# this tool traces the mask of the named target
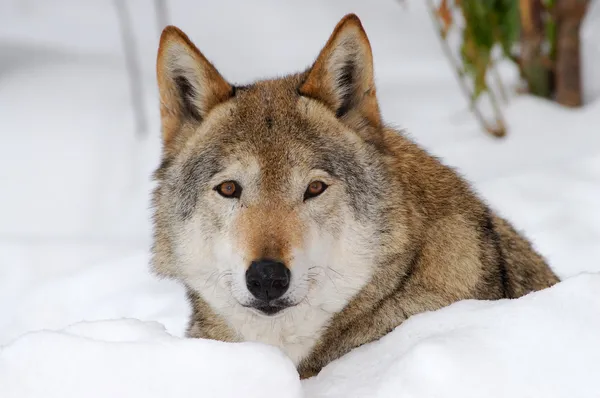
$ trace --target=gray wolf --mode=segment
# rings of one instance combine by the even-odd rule
[[[300,73],[238,87],[226,80],[182,31],[170,25],[162,32],[157,60],[163,147],[162,162],[154,174],[158,184],[153,194],[154,232],[152,267],[158,275],[176,279],[186,286],[192,310],[187,336],[232,342],[255,341],[277,346],[291,358],[303,378],[317,374],[322,367],[356,347],[379,339],[414,314],[434,310],[464,299],[491,300],[516,297],[557,284],[559,280],[528,240],[482,201],[461,176],[397,131],[384,125],[377,100],[371,46],[358,16],[351,14],[340,21],[312,66]]]

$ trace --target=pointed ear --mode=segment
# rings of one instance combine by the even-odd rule
[[[381,125],[381,121],[374,82],[373,62],[370,44],[366,34],[358,17],[353,14],[348,14],[338,23],[328,41],[309,71],[306,79],[299,88],[300,95],[313,98],[322,102],[332,110],[340,120],[356,130],[368,139],[372,128],[378,129]]]
[[[234,89],[202,54],[190,40],[185,33],[173,26],[168,26],[162,32],[157,60],[157,77],[159,89],[163,140],[166,150],[176,137],[183,123],[187,120],[201,122],[212,108],[218,104],[227,100],[234,94]]]

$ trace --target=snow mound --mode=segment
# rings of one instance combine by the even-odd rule
[[[438,311],[416,315],[381,340],[361,347],[329,365],[317,376],[301,383],[292,362],[274,348],[256,343],[227,343],[198,339],[183,339],[169,335],[160,323],[133,320],[98,321],[78,323],[58,331],[42,331],[25,334],[0,350],[0,396],[4,398],[95,397],[262,397],[266,396],[328,398],[368,397],[445,398],[557,397],[584,398],[600,397],[600,301],[600,274],[582,274],[543,291],[515,300],[489,301],[463,301]]]
[[[255,343],[245,343],[233,344],[207,340],[185,339],[170,336],[159,323],[132,320],[80,323],[59,331],[43,331],[26,334],[0,351],[0,396],[4,398],[48,398],[141,397],[145,398],[160,397],[264,397],[276,392],[278,396],[294,398],[302,396],[302,390],[298,375],[291,361],[274,348]]]
[[[25,245],[7,248],[0,241],[0,346],[28,332],[45,329],[59,330],[78,322],[130,318],[146,321],[156,321],[161,323],[172,336],[183,336],[190,310],[184,288],[174,281],[158,279],[148,271],[149,255],[146,251],[128,250],[121,253],[110,248],[79,245]],[[102,256],[104,261],[89,262],[90,256]]]
[[[328,366],[316,377],[305,382],[306,395],[313,398],[354,397],[453,398],[553,397],[585,398],[600,397],[600,287],[600,274],[588,274],[572,278],[544,291],[533,293],[520,299],[489,302],[475,301],[464,301],[435,312],[421,314],[413,317],[381,340],[359,348]]]

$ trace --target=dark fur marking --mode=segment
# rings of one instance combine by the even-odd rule
[[[337,118],[344,116],[352,108],[354,100],[355,92],[354,86],[356,77],[355,78],[356,67],[353,61],[349,59],[342,68],[340,73],[335,82],[336,87],[340,88],[346,92],[344,97],[339,100],[341,100],[341,104],[335,112]],[[330,108],[328,104],[324,102],[322,98],[302,92],[301,88],[305,83],[311,68],[308,68],[304,73],[307,75],[301,80],[296,90],[297,95],[317,101]]]
[[[341,99],[341,104],[336,111],[336,117],[341,118],[352,108],[354,100],[355,93],[356,67],[355,63],[351,60],[348,60],[343,66],[339,75],[336,80],[336,86],[345,94]]]
[[[163,158],[158,168],[154,171],[153,176],[154,180],[162,180],[165,176],[167,170],[170,166],[172,163],[172,159],[170,158]]]
[[[382,181],[384,172],[381,165],[377,161],[377,156],[369,156],[361,157],[350,147],[345,146],[317,134],[308,133],[304,138],[311,141],[306,143],[314,149],[315,157],[314,167],[324,170],[333,176],[343,181],[350,200],[350,204],[355,214],[358,219],[373,219],[379,216],[380,212],[376,204],[383,199],[384,194]]]
[[[273,124],[273,118],[271,116],[267,116],[265,119],[265,123],[266,123],[268,129],[270,130],[272,128]]]
[[[197,94],[189,81],[186,77],[180,75],[174,79],[178,89],[180,98],[182,102],[182,116],[184,117],[191,118],[197,121],[201,121],[202,118],[198,110],[193,102]]]
[[[251,84],[249,85],[233,85],[233,92],[236,93],[239,91],[244,91],[249,89],[253,86]]]
[[[335,85],[338,89],[344,93],[343,97],[340,100],[340,106],[335,111],[336,118],[340,118],[347,114],[352,108],[354,106],[356,94],[356,78],[357,69],[354,61],[350,58],[343,66],[339,74],[336,78]],[[298,95],[324,103],[322,99],[302,92],[301,88],[305,81],[302,81],[296,90]]]
[[[501,285],[503,290],[503,297],[507,298],[511,298],[512,294],[509,283],[506,259],[502,250],[501,245],[500,237],[496,231],[489,209],[486,209],[485,212],[481,227],[483,235],[492,242],[497,258],[497,263]]]
[[[420,260],[421,253],[421,249],[419,246],[417,250],[413,255],[411,260],[405,272],[399,279],[394,289],[387,294],[372,308],[371,313],[377,312],[383,305],[387,301],[395,297],[405,289],[407,281],[411,278],[415,271]],[[398,308],[402,311],[406,319],[406,314],[402,308]]]
[[[175,205],[178,216],[183,220],[189,219],[195,210],[199,192],[202,188],[206,188],[206,186],[210,180],[220,169],[219,152],[216,148],[209,148],[200,154],[190,159],[183,165],[181,173],[179,177],[169,182],[169,186],[178,199]]]

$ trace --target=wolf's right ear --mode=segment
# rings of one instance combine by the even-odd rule
[[[162,32],[157,60],[157,78],[160,97],[160,105],[163,142],[167,150],[182,126],[186,120],[201,121],[213,107],[233,96],[235,90],[220,74],[212,64],[208,61],[191,41],[186,34],[176,27],[168,26]]]

